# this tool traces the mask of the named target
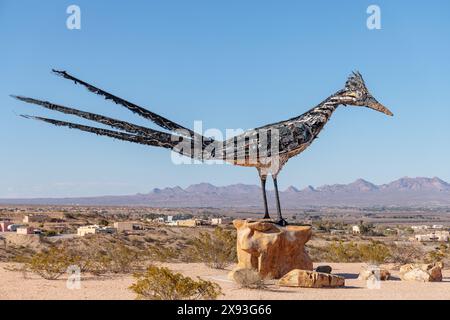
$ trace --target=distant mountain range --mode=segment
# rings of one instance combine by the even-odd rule
[[[359,179],[349,184],[340,184],[326,185],[316,188],[309,186],[301,190],[291,186],[280,193],[283,208],[295,209],[316,206],[351,206],[355,207],[382,206],[434,207],[443,206],[450,206],[450,184],[438,178],[411,178],[405,177],[384,185],[376,185],[363,179]],[[185,189],[178,187],[159,189],[157,188],[146,194],[141,194],[118,196],[85,197],[77,198],[47,198],[25,199],[0,199],[0,204],[58,205],[81,205],[138,206],[165,207],[206,207],[223,208],[230,207],[239,208],[262,207],[261,190],[257,185],[236,184],[220,187],[207,183],[193,184]],[[268,191],[269,205],[274,206],[274,191]]]
[[[300,190],[292,185],[280,193],[283,208],[293,209],[314,206],[409,206],[413,207],[422,206],[450,206],[450,184],[438,178],[411,178],[405,177],[387,184],[376,185],[361,178],[349,184],[342,184],[326,185],[316,188],[309,186]],[[58,205],[105,205],[167,207],[210,207],[221,208],[232,207],[237,208],[262,207],[261,192],[259,187],[255,185],[237,184],[219,187],[208,183],[201,183],[192,185],[184,189],[180,187],[167,188],[161,189],[157,188],[146,194],[141,194],[118,196],[111,196],[68,198],[11,199],[0,199],[0,204]],[[274,191],[268,191],[269,204],[273,206],[274,202]]]

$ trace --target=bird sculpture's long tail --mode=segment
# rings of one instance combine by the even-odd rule
[[[64,71],[52,70],[58,75],[75,82],[84,86],[90,91],[105,97],[105,99],[110,100],[151,121],[164,129],[172,131],[172,133],[168,133],[137,125],[127,122],[88,112],[32,98],[20,96],[11,96],[17,99],[24,102],[37,105],[44,108],[79,117],[100,123],[125,132],[116,131],[94,127],[47,118],[27,115],[21,115],[26,118],[37,120],[52,124],[58,126],[63,126],[113,138],[141,144],[161,147],[173,150],[183,155],[201,160],[203,160],[203,156],[198,153],[192,152],[195,143],[200,142],[201,151],[213,143],[222,143],[201,135],[170,120],[137,105],[118,97],[70,75]]]

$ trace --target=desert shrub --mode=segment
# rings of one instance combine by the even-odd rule
[[[80,272],[88,272],[98,276],[107,273],[125,274],[143,270],[146,257],[143,253],[133,248],[128,247],[122,243],[117,244],[106,241],[100,244],[78,243],[71,245],[64,245],[52,246],[47,250],[35,254],[28,258],[23,258],[21,262],[25,263],[27,269],[38,274],[46,279],[57,279],[65,272],[68,266],[75,265],[80,268]]]
[[[156,245],[152,245],[147,248],[147,254],[151,260],[163,262],[197,262],[197,260],[193,257],[191,252],[185,248],[175,247]]]
[[[357,245],[353,242],[345,244],[341,241],[337,242],[335,241],[324,248],[327,252],[326,256],[328,261],[337,262],[357,262],[361,259]]]
[[[449,248],[446,244],[442,244],[438,247],[435,247],[433,251],[428,252],[425,258],[426,263],[431,263],[442,262],[448,258],[450,254],[450,252]]]
[[[129,288],[137,294],[137,299],[142,300],[190,300],[211,299],[215,299],[222,294],[220,286],[212,282],[203,280],[199,278],[197,282],[191,278],[186,277],[179,273],[175,273],[164,267],[159,268],[151,265],[144,273],[133,275],[137,281]]]
[[[144,254],[123,244],[106,243],[101,247],[96,247],[91,249],[87,248],[84,252],[86,261],[85,264],[87,267],[86,271],[98,275],[106,273],[120,273],[125,274],[142,270],[144,261]]]
[[[98,223],[100,226],[107,226],[109,225],[109,221],[106,219],[100,219]]]
[[[422,262],[424,255],[423,249],[419,246],[411,244],[398,245],[394,243],[389,245],[391,254],[389,260],[394,263],[404,264]]]
[[[56,236],[58,234],[57,231],[53,230],[46,230],[42,232],[43,236],[50,237]]]
[[[367,244],[360,244],[358,247],[362,261],[371,263],[376,264],[384,263],[389,258],[391,254],[389,249],[384,243],[372,241],[371,243]]]
[[[48,249],[35,254],[30,258],[25,261],[25,268],[28,270],[37,274],[43,278],[49,280],[55,280],[59,278],[63,274],[64,274],[69,266],[75,264],[75,262],[72,258],[67,252],[64,248],[52,247]]]
[[[328,255],[329,257],[328,253],[324,248],[320,246],[316,246],[312,244],[306,244],[305,246],[308,253],[308,254],[312,260],[313,261],[330,261]]]
[[[380,242],[375,242],[373,241],[367,244],[357,244],[353,242],[345,243],[341,242],[334,242],[323,248],[326,253],[325,256],[328,261],[335,262],[360,262],[381,263],[385,262],[390,256],[390,251],[388,247],[384,244]]]
[[[242,288],[255,289],[262,289],[266,288],[266,285],[264,280],[261,276],[256,270],[250,269],[241,269],[234,272],[233,277],[234,281]]]
[[[209,267],[217,269],[223,269],[228,265],[236,261],[236,239],[235,235],[232,231],[228,231],[222,228],[218,227],[215,228],[213,233],[203,232],[196,238],[191,241],[191,245],[190,252],[193,258],[205,263]]]

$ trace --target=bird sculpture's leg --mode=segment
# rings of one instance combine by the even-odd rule
[[[267,198],[266,191],[266,180],[267,176],[263,175],[260,174],[261,186],[263,198],[264,204],[264,208],[265,212],[263,219],[270,219],[269,213],[268,210]]]
[[[273,176],[273,180],[275,191],[276,197],[277,215],[278,215],[277,220],[278,218],[277,224],[282,226],[286,226],[287,224],[286,220],[284,220],[281,213],[281,209],[279,195],[278,187],[277,182],[277,177],[275,176]]]

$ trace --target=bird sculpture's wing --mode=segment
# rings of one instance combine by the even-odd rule
[[[263,157],[270,157],[285,154],[303,148],[312,141],[313,137],[309,126],[301,122],[293,122],[288,121],[269,127],[249,130],[225,141],[223,152],[221,154],[224,159],[239,161],[250,160],[255,157],[259,159]]]

